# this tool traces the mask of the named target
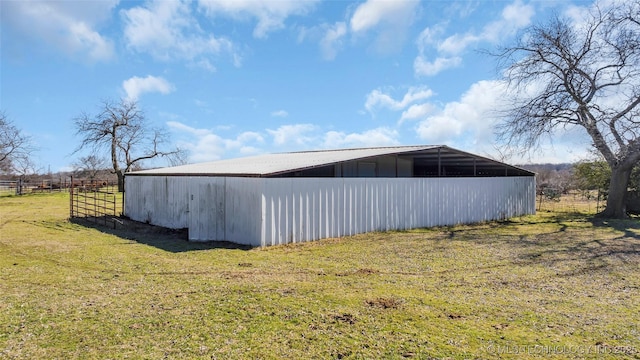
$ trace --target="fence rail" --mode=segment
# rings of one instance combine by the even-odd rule
[[[17,181],[0,180],[0,195],[10,195],[19,194],[19,182]]]
[[[72,184],[68,176],[63,178],[35,180],[31,179],[7,180],[0,180],[0,195],[21,195],[35,193],[68,192]]]
[[[120,221],[118,218],[122,212],[124,199],[123,194],[118,192],[117,183],[100,180],[72,180],[70,190],[70,217],[83,219],[97,223],[101,223],[105,225],[111,225],[115,228]]]

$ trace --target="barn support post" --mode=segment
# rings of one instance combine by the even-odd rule
[[[441,177],[441,148],[438,148],[438,177]]]
[[[395,176],[397,179],[398,175],[398,156],[397,153],[394,157],[395,161]]]

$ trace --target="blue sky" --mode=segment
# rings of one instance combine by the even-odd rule
[[[190,163],[274,152],[316,149],[423,144],[443,144],[482,155],[499,158],[493,128],[497,121],[493,112],[504,86],[498,79],[494,59],[479,52],[514,40],[522,29],[556,14],[571,14],[592,3],[583,1],[431,1],[387,0],[347,1],[239,0],[159,1],[24,1],[1,0],[0,108],[40,148],[33,156],[40,169],[65,170],[84,153],[71,154],[79,143],[72,120],[82,112],[97,113],[101,99],[136,99],[151,124],[167,128],[172,144],[190,150]],[[574,161],[586,157],[589,142],[579,129],[558,133],[556,139],[526,158],[513,157],[505,160],[513,163]]]

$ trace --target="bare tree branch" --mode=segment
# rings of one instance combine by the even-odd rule
[[[0,112],[0,173],[21,173],[23,168],[33,168],[31,157],[33,153],[36,149],[33,145],[32,139],[28,136],[23,134],[6,116],[4,112]]]
[[[88,147],[94,155],[108,152],[113,172],[118,176],[119,190],[124,191],[124,174],[136,168],[140,168],[145,160],[181,154],[184,150],[176,149],[167,150],[163,148],[168,142],[168,135],[161,129],[151,128],[147,122],[144,114],[139,108],[137,102],[125,100],[118,102],[110,100],[103,100],[100,111],[95,115],[83,113],[75,119],[76,132],[81,138],[81,144],[74,150],[74,154]]]
[[[556,17],[548,23],[530,27],[515,45],[503,48],[494,54],[503,70],[504,80],[508,84],[512,97],[507,101],[512,105],[502,113],[503,121],[497,128],[498,137],[508,146],[514,146],[524,149],[535,149],[543,138],[552,138],[558,129],[569,126],[581,126],[591,138],[592,144],[604,158],[612,169],[612,178],[609,199],[604,215],[616,217],[624,216],[624,198],[631,169],[640,159],[639,118],[640,112],[640,0],[633,1],[596,4],[579,25],[573,20]]]

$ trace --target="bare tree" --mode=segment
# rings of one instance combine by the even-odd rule
[[[25,191],[24,187],[30,180],[36,177],[38,173],[42,171],[42,169],[37,167],[32,161],[31,157],[25,157],[19,161],[13,162],[12,173],[18,176],[19,179],[17,191],[17,194],[22,195]]]
[[[631,172],[640,157],[640,0],[632,0],[626,2],[618,1],[602,7],[596,3],[580,22],[565,18],[557,17],[545,24],[532,26],[526,30],[515,45],[506,47],[496,54],[506,80],[510,87],[509,109],[504,114],[504,121],[498,126],[498,133],[507,145],[530,149],[538,147],[541,138],[550,137],[560,128],[578,127],[583,129],[590,137],[593,146],[604,158],[611,169],[611,178],[606,207],[600,216],[614,218],[626,217],[625,198]]]
[[[0,112],[0,173],[9,173],[20,172],[25,168],[33,168],[32,163],[30,158],[35,149],[29,136],[23,134],[6,116],[4,112]]]
[[[89,155],[81,157],[73,164],[74,172],[79,176],[85,176],[92,180],[96,179],[98,175],[108,170],[109,166],[108,162],[102,157],[100,157],[94,154]]]
[[[120,191],[124,191],[124,174],[132,169],[139,168],[144,161],[160,157],[166,157],[170,159],[183,157],[183,150],[176,148],[169,150],[163,148],[167,142],[168,135],[163,129],[150,127],[143,113],[139,108],[136,101],[121,100],[117,102],[106,100],[101,102],[101,110],[95,115],[83,113],[75,119],[76,134],[82,137],[82,141],[74,153],[89,147],[98,158],[102,151],[108,151],[111,162],[111,166],[118,179],[118,187]]]

